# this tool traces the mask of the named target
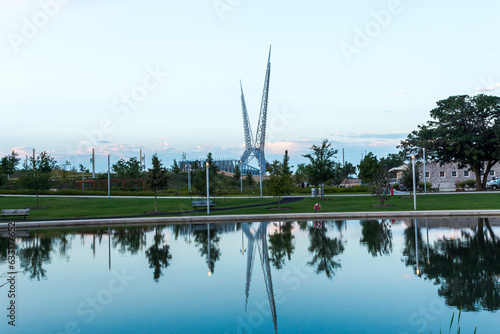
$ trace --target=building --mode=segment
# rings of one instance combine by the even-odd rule
[[[432,183],[432,188],[439,188],[440,191],[453,191],[456,189],[455,185],[457,182],[476,178],[475,173],[467,168],[462,169],[458,167],[458,163],[448,163],[441,165],[439,163],[432,161],[426,162],[426,181]],[[490,180],[496,176],[500,176],[500,165],[496,164],[491,169],[488,176],[488,180]],[[407,168],[407,165],[404,165],[391,169],[390,172],[396,172],[397,176],[397,180],[401,180],[403,171]],[[420,181],[423,181],[423,163],[419,164]]]

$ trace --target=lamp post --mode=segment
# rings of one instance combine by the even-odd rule
[[[209,164],[210,163],[206,162],[206,174],[207,192],[207,215],[211,214],[210,213],[210,208],[209,191]]]
[[[425,148],[423,148],[423,165],[424,181],[424,192],[425,196],[427,194],[426,179],[427,178],[426,173],[426,155]]]
[[[110,156],[108,153],[108,198],[110,198]]]
[[[260,152],[260,156],[261,158],[259,162],[260,176],[260,198],[264,197],[263,196],[262,191],[262,152]]]
[[[241,194],[243,189],[242,185],[243,175],[241,165],[243,161],[240,160],[239,162],[240,176],[240,182]]]
[[[188,189],[190,192],[191,188],[191,166],[189,165],[187,165],[188,171]]]
[[[414,204],[414,208],[415,212],[417,210],[416,193],[416,183],[415,166],[415,157],[416,156],[412,155],[412,166],[413,186]]]

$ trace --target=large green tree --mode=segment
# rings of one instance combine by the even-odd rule
[[[338,151],[338,150],[332,148],[327,139],[324,139],[320,146],[314,145],[311,148],[311,153],[303,155],[305,157],[309,159],[309,163],[306,167],[307,176],[309,181],[313,186],[318,187],[324,184],[335,177],[337,169],[336,164],[332,159],[334,158]],[[320,192],[322,196],[324,193]]]
[[[132,157],[127,161],[120,159],[117,163],[112,165],[113,172],[117,174],[118,178],[125,179],[137,179],[142,177],[141,167],[138,158]]]
[[[147,183],[149,188],[154,191],[155,197],[155,212],[157,212],[157,191],[168,187],[168,177],[166,168],[162,166],[161,161],[155,153],[152,158],[152,168],[148,169],[147,179]]]
[[[269,194],[278,199],[278,207],[280,207],[281,198],[285,195],[290,195],[292,188],[292,173],[291,169],[289,165],[289,160],[288,151],[286,151],[282,162],[277,161],[279,160],[274,160],[272,164],[268,167],[267,171],[269,172],[269,178],[266,184]]]
[[[372,152],[368,152],[360,162],[358,166],[359,174],[358,172],[358,177],[365,183],[372,185],[375,179],[380,173],[381,167],[379,163],[378,158]]]
[[[4,156],[0,161],[0,174],[6,175],[8,179],[9,178],[11,174],[15,173],[16,167],[19,163],[20,159],[18,154],[13,150],[10,155]]]
[[[54,158],[49,155],[44,151],[39,154],[36,158],[30,158],[32,168],[27,170],[25,175],[24,175],[19,178],[19,182],[22,187],[35,191],[36,197],[36,206],[39,207],[39,191],[49,189],[52,183],[50,179],[52,171],[56,165]]]
[[[437,102],[437,107],[430,111],[431,120],[423,125],[419,125],[418,129],[409,134],[406,140],[402,141],[400,146],[407,155],[420,153],[421,149],[425,148],[429,157],[440,163],[447,163],[456,162],[460,168],[468,168],[475,173],[477,189],[482,191],[486,186],[487,178],[491,169],[500,159],[500,97],[479,94],[475,96],[460,95],[451,97]],[[481,180],[481,174],[485,175]]]

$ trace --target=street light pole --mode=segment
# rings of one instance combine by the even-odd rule
[[[242,185],[243,175],[241,165],[242,161],[239,161],[240,177],[240,182],[241,194],[243,189]]]
[[[108,153],[108,198],[110,198],[110,156]]]
[[[262,153],[261,151],[260,156],[261,158],[259,162],[260,176],[260,198],[264,197],[263,196],[262,191]]]
[[[412,167],[413,185],[414,203],[414,208],[415,212],[417,210],[416,193],[416,183],[415,166],[415,157],[416,156],[412,155]]]
[[[206,162],[206,174],[207,192],[207,215],[211,214],[210,213],[210,208],[209,191],[209,164],[210,163]]]
[[[426,155],[425,148],[423,148],[423,165],[424,181],[424,192],[425,196],[427,194],[426,179]]]

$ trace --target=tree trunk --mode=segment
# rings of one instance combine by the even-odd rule
[[[480,191],[483,190],[482,182],[481,181],[480,168],[474,167],[476,166],[471,166],[472,171],[475,173],[476,183],[476,190]]]
[[[39,204],[39,198],[38,195],[39,197],[39,192],[37,188],[36,191],[36,205],[38,208]]]
[[[155,188],[155,212],[157,212],[157,192]]]
[[[280,202],[281,198],[279,196],[278,198],[278,206],[280,209]]]

